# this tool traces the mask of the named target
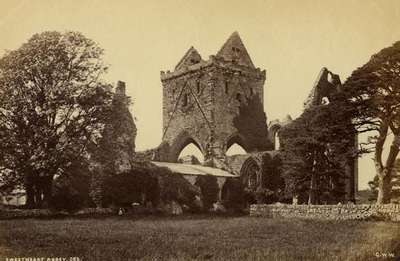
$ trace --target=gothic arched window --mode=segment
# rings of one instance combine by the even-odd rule
[[[257,174],[254,170],[254,172],[250,173],[248,179],[248,188],[252,189],[256,189],[257,185]]]

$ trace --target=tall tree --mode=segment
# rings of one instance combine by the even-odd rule
[[[25,189],[27,194],[27,204],[32,207],[40,206],[43,200],[47,202],[51,194],[51,185],[54,175],[60,174],[74,161],[84,156],[88,143],[98,138],[103,126],[103,117],[111,102],[111,87],[103,83],[100,77],[106,70],[102,60],[103,51],[96,43],[77,32],[45,32],[34,35],[17,50],[7,52],[0,60],[0,169],[3,182],[12,186],[19,185]]]
[[[400,159],[397,159],[393,170],[391,176],[392,177],[391,182],[391,188],[392,188],[390,197],[392,203],[396,203],[399,204],[400,202]],[[368,183],[370,190],[371,194],[369,198],[370,201],[376,201],[378,193],[379,183],[379,177],[375,176],[373,180]]]
[[[392,173],[392,179],[391,184],[392,188],[391,197],[392,202],[394,202],[398,204],[400,204],[400,159],[397,159],[395,165],[395,169]]]
[[[379,182],[377,203],[382,204],[389,203],[391,195],[391,185],[392,175],[396,157],[398,156],[400,147],[400,42],[396,42],[393,46],[383,49],[372,57],[365,65],[355,70],[347,80],[344,85],[344,89],[353,105],[358,108],[359,116],[356,120],[364,125],[366,129],[374,130],[376,134],[371,139],[374,146],[374,159],[376,172]],[[389,150],[386,158],[383,153],[385,145],[390,142]],[[388,138],[392,134],[394,138],[390,141]]]
[[[331,102],[326,105],[317,105],[305,110],[301,116],[285,127],[280,131],[281,145],[281,154],[283,165],[283,173],[286,180],[287,188],[287,192],[292,195],[302,195],[303,201],[306,201],[305,193],[308,193],[307,198],[308,204],[314,204],[321,203],[321,201],[334,202],[342,201],[345,193],[344,183],[349,175],[345,175],[348,171],[348,165],[357,156],[357,152],[354,147],[354,139],[356,132],[351,119],[352,116],[338,97],[332,97]]]

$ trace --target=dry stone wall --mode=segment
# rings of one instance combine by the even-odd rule
[[[258,205],[251,205],[250,210],[250,216],[273,218],[304,218],[311,219],[334,220],[376,220],[395,221],[400,222],[400,204],[374,205],[354,205],[350,204],[338,205],[296,205],[278,204],[272,205],[260,204]]]
[[[70,213],[63,211],[59,211],[47,209],[4,209],[0,208],[0,220],[9,219],[33,218],[43,218],[50,219],[60,217],[92,217],[109,216],[116,215],[117,211],[113,209],[109,208],[88,208],[80,210],[74,213]]]

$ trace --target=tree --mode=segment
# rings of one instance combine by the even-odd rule
[[[393,170],[391,176],[391,183],[390,185],[392,189],[391,192],[390,199],[391,197],[391,202],[399,204],[400,202],[400,159],[397,159]],[[371,201],[376,201],[378,193],[379,183],[379,177],[375,176],[373,180],[369,182],[368,183],[371,193],[371,197],[368,199]]]
[[[308,190],[308,183],[310,179],[310,174],[312,169],[307,158],[308,152],[308,146],[309,142],[307,140],[311,135],[310,131],[307,127],[306,122],[300,117],[281,129],[279,134],[280,138],[280,147],[282,162],[283,176],[285,180],[286,186],[285,190],[289,197],[294,196],[301,195]],[[309,198],[312,197],[310,189]]]
[[[391,197],[391,201],[395,203],[400,204],[400,159],[397,159],[395,164],[395,168],[393,172],[392,173],[391,188],[392,186]]]
[[[375,131],[376,135],[371,137],[371,141],[374,147],[374,160],[376,172],[378,179],[378,194],[377,203],[382,204],[389,203],[391,195],[391,184],[392,176],[395,160],[399,153],[400,141],[400,42],[396,42],[393,46],[383,49],[372,57],[366,64],[354,71],[344,84],[344,90],[348,96],[349,101],[359,110],[359,117],[355,120],[362,124],[366,130]],[[389,142],[388,135],[393,135],[387,157],[384,157],[383,151],[386,143]]]
[[[303,202],[307,200],[309,204],[317,204],[323,201],[328,202],[336,202],[341,201],[345,193],[344,182],[346,178],[351,178],[348,173],[351,169],[347,168],[358,154],[354,147],[354,139],[356,131],[351,120],[353,116],[352,111],[347,110],[346,104],[340,95],[336,94],[331,96],[331,100],[329,104],[321,105],[317,105],[305,110],[301,116],[280,130],[281,144],[281,156],[283,164],[283,175],[285,179],[287,193],[292,196],[300,196]]]
[[[63,175],[58,177],[54,179],[53,183],[51,201],[50,207],[56,209],[61,210],[74,211],[84,207],[92,207],[93,204],[89,196],[90,173],[88,165],[86,161],[75,161],[68,167]]]
[[[3,182],[13,186],[22,186],[27,192],[27,205],[31,207],[39,207],[43,201],[48,202],[51,192],[51,186],[54,175],[62,175],[64,170],[74,161],[85,156],[87,145],[94,140],[98,139],[103,126],[103,118],[110,106],[111,100],[111,87],[103,83],[100,76],[107,70],[102,61],[103,51],[96,43],[77,32],[45,32],[34,35],[17,50],[7,52],[0,60],[0,169]]]

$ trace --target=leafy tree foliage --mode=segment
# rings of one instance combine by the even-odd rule
[[[74,161],[85,156],[87,144],[99,138],[103,125],[103,117],[111,102],[111,87],[102,83],[100,77],[106,70],[101,58],[103,51],[96,43],[77,32],[44,32],[33,36],[17,50],[7,52],[0,60],[0,162],[1,182],[11,187],[22,186],[27,192],[27,204],[32,207],[40,206],[43,201],[48,202],[51,192],[51,186],[54,175],[63,173],[66,168]]]
[[[144,204],[149,201],[156,205],[158,204],[158,196],[159,190],[157,178],[153,178],[150,174],[146,172],[142,169],[136,169],[133,171],[128,171],[115,175],[109,177],[105,180],[104,185],[104,196],[103,201],[105,206],[112,205],[122,207],[130,207],[134,203],[140,203]]]
[[[239,108],[239,113],[233,120],[233,124],[244,137],[247,142],[246,144],[239,144],[247,150],[253,151],[256,147],[259,150],[268,150],[273,147],[268,137],[268,131],[266,123],[267,119],[264,111],[263,106],[261,99],[257,93],[245,99],[246,99],[246,102],[242,102]]]
[[[131,170],[115,175],[109,176],[104,183],[104,197],[105,205],[113,205],[126,207],[135,202],[145,205],[150,201],[153,207],[156,207],[163,203],[167,203],[173,201],[192,207],[196,195],[199,195],[199,191],[192,185],[180,174],[172,173],[169,169],[156,166],[146,161],[137,161]]]
[[[221,192],[223,205],[228,209],[230,209],[236,211],[241,211],[246,207],[245,196],[244,186],[240,180],[239,179],[231,178],[227,178],[227,179],[223,187]]]
[[[209,175],[205,175],[203,176],[197,176],[195,186],[196,184],[199,188],[200,186],[201,194],[201,198],[205,210],[208,210],[214,206],[212,205],[218,201],[219,186],[218,185],[217,178],[214,176]]]
[[[377,204],[389,203],[391,195],[391,185],[392,175],[396,157],[398,156],[400,147],[400,42],[396,42],[393,46],[383,49],[372,57],[366,64],[354,71],[344,84],[346,94],[349,100],[358,110],[359,116],[356,120],[363,125],[365,130],[371,130],[375,131],[375,135],[370,138],[373,145],[375,167],[378,180],[378,192]],[[383,152],[385,144],[390,141],[386,138],[393,133],[393,138],[390,142],[388,155],[385,159]]]
[[[282,166],[281,158],[278,156],[272,157],[268,154],[264,154],[261,161],[262,167],[261,165],[262,173],[262,186],[257,189],[258,194],[262,193],[264,199],[262,199],[263,203],[271,204],[277,202],[285,202],[285,195],[283,195],[285,188],[285,184],[284,180],[282,176],[282,171],[281,164]]]
[[[53,183],[52,190],[52,195],[50,203],[50,207],[59,210],[65,210],[70,212],[75,211],[84,207],[92,207],[93,204],[89,196],[90,172],[89,167],[86,161],[75,161],[67,168],[63,175],[56,177]]]
[[[357,151],[353,149],[355,140],[354,139],[356,132],[353,124],[351,120],[353,116],[352,111],[346,109],[346,103],[338,93],[337,95],[331,97],[331,103],[323,105],[317,105],[305,110],[301,116],[288,125],[281,129],[279,134],[281,139],[281,156],[283,164],[283,175],[285,179],[286,187],[286,193],[291,196],[298,196],[301,202],[308,201],[309,204],[316,204],[324,202],[329,203],[334,203],[343,199],[344,193],[344,186],[343,181],[347,178],[345,174],[349,172],[349,165],[357,155]]]
[[[200,191],[180,174],[175,173],[171,173],[168,169],[163,168],[159,168],[159,171],[154,172],[155,175],[159,176],[158,180],[159,182],[159,201],[168,202],[175,201],[182,205],[186,205],[193,210],[196,210],[197,206],[195,206],[194,201],[196,196],[200,196]]]

